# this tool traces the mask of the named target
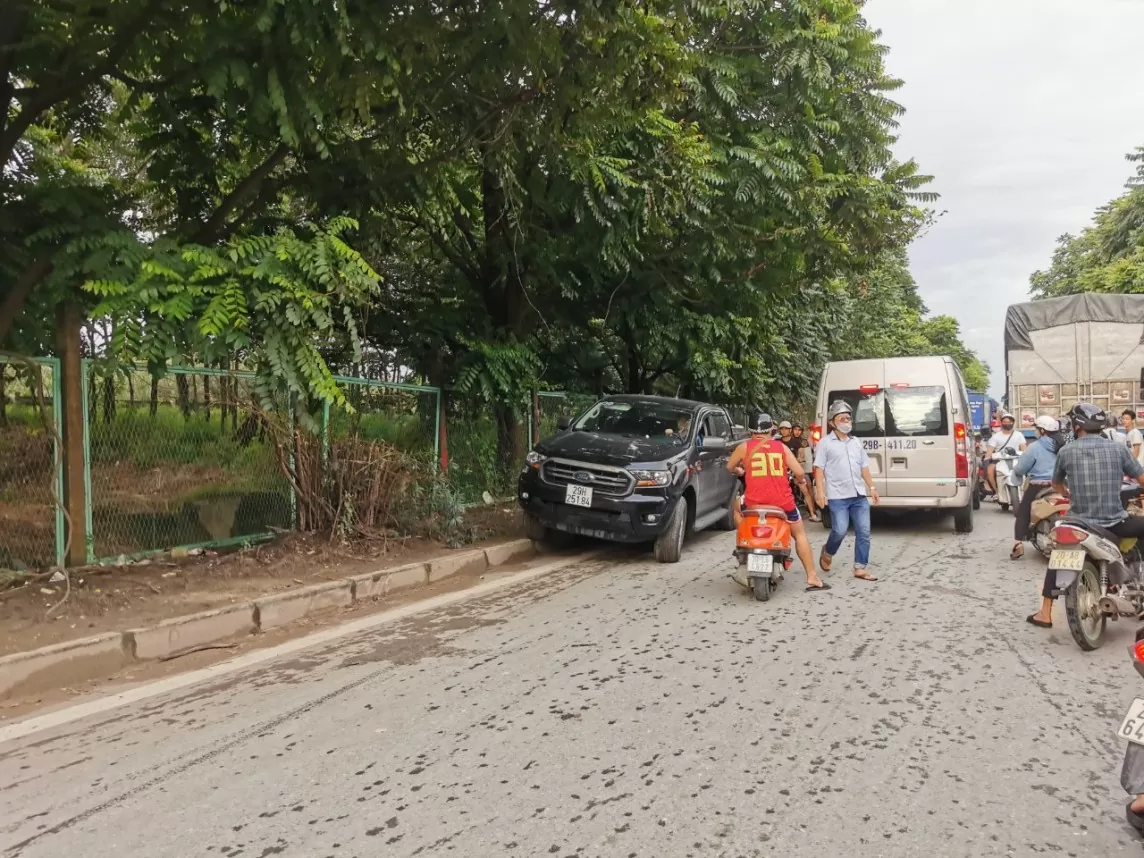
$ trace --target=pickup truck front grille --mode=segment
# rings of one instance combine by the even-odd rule
[[[595,493],[606,496],[621,497],[630,493],[634,486],[634,479],[626,469],[561,459],[549,459],[542,465],[541,476],[544,481],[556,485],[578,484],[591,487]]]

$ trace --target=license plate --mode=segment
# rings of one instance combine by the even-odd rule
[[[592,506],[593,490],[591,487],[571,484],[567,486],[565,501],[568,505],[587,508]]]
[[[1144,698],[1135,698],[1130,707],[1118,731],[1118,736],[1136,744],[1144,745]]]
[[[764,575],[768,575],[772,574],[774,557],[770,555],[748,554],[747,561],[748,572]]]
[[[1071,550],[1052,550],[1047,568],[1080,572],[1083,568],[1086,555],[1085,551]]]

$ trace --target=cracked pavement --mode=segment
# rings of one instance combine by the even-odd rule
[[[318,647],[270,664],[0,745],[0,854],[7,856],[399,856],[834,856],[1139,855],[1142,847],[1124,824],[1119,774],[1124,745],[1114,734],[1131,699],[1144,691],[1126,653],[1135,627],[1121,620],[1100,652],[1082,654],[1068,633],[1061,604],[1050,632],[1023,623],[1036,606],[1044,562],[1032,552],[1019,564],[1007,560],[1013,518],[987,506],[972,535],[956,536],[948,518],[875,519],[871,585],[848,577],[852,537],[836,559],[830,592],[806,593],[798,563],[769,603],[758,603],[728,578],[733,534],[703,534],[691,540],[679,565],[658,565],[646,551],[626,550]],[[826,537],[820,524],[808,526],[816,553]]]

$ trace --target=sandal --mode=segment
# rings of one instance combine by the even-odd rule
[[[860,580],[868,581],[872,583],[878,581],[878,578],[869,574],[866,569],[856,569],[854,573],[854,577]]]
[[[1024,557],[1024,548],[1023,544],[1016,544],[1012,550],[1010,556],[1010,560],[1016,561]]]
[[[826,554],[824,550],[820,552],[819,565],[823,573],[828,573],[831,571],[832,561],[832,557]]]
[[[806,588],[806,592],[817,591],[823,591],[832,589],[830,584],[823,582],[819,586],[808,585]]]
[[[1052,622],[1045,622],[1036,618],[1036,614],[1028,616],[1025,621],[1032,625],[1041,628],[1052,629]]]

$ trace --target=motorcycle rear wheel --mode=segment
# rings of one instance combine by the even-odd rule
[[[1098,603],[1101,597],[1100,576],[1098,569],[1091,561],[1086,560],[1085,564],[1074,583],[1069,587],[1065,594],[1065,609],[1070,632],[1080,648],[1085,651],[1094,651],[1101,646],[1108,617],[1099,610]]]
[[[771,585],[770,579],[763,577],[757,577],[752,579],[753,591],[755,599],[763,602],[768,601],[770,597]]]

